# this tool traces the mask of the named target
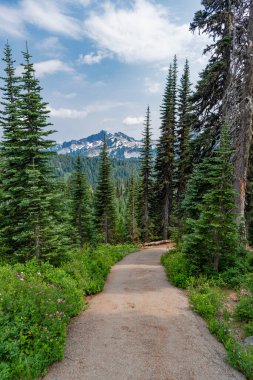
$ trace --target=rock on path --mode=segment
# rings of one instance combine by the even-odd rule
[[[45,380],[237,380],[246,379],[243,375],[234,370],[224,362],[225,354],[224,348],[208,331],[203,320],[190,310],[187,299],[183,292],[168,283],[163,268],[160,264],[160,256],[165,252],[165,248],[149,248],[126,257],[112,268],[103,292],[91,299],[89,308],[73,320],[70,326],[65,355],[65,359],[51,367]]]

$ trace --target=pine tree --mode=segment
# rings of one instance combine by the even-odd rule
[[[133,172],[132,171],[129,183],[129,190],[128,201],[127,210],[128,208],[127,226],[126,226],[128,233],[128,235],[133,242],[135,242],[138,240],[139,234],[137,220],[137,193],[136,182],[134,178]]]
[[[177,126],[176,157],[176,178],[175,182],[176,192],[176,201],[177,209],[179,209],[185,192],[186,188],[187,181],[189,176],[191,167],[190,158],[190,135],[192,119],[191,108],[191,93],[190,72],[188,60],[186,60],[184,70],[178,91],[178,119]]]
[[[195,165],[189,180],[187,184],[186,191],[184,197],[182,201],[181,210],[180,209],[185,221],[187,218],[194,219],[198,219],[200,214],[199,206],[202,202],[205,194],[210,187],[209,180],[209,174],[210,168],[212,161],[212,157],[206,157],[203,161]]]
[[[129,239],[128,226],[129,226],[128,221],[128,197],[129,181],[126,182],[126,184],[121,180],[117,180],[115,184],[116,190],[116,196],[115,200],[116,208],[116,219],[117,221],[115,231],[116,240],[119,242],[124,242]]]
[[[157,147],[157,154],[155,166],[155,174],[156,178],[155,189],[156,193],[155,198],[155,208],[157,211],[157,218],[156,223],[159,227],[158,233],[161,233],[164,240],[168,239],[168,229],[170,222],[170,215],[172,210],[173,192],[174,153],[176,117],[176,90],[177,68],[177,61],[175,56],[173,66],[170,65],[165,92],[163,98],[163,103],[161,107],[161,133]]]
[[[234,260],[238,256],[240,247],[238,228],[236,224],[234,212],[234,192],[232,183],[233,173],[233,167],[231,163],[231,139],[228,125],[225,124],[222,130],[219,147],[214,153],[214,155],[207,164],[209,167],[208,178],[203,179],[209,183],[209,187],[203,197],[199,207],[199,219],[188,219],[187,223],[189,232],[183,237],[183,251],[187,256],[197,272],[219,272],[234,264]]]
[[[103,148],[100,157],[100,167],[98,183],[96,190],[95,197],[95,213],[97,228],[99,232],[103,235],[103,239],[105,243],[111,243],[114,238],[116,220],[116,215],[114,195],[114,191],[111,179],[111,168],[110,161],[108,153],[106,139],[106,134],[104,137]]]
[[[235,78],[231,78],[232,87],[227,93],[227,97],[234,98],[237,102],[237,106],[236,110],[239,115],[239,119],[234,117],[235,108],[233,103],[229,113],[233,119],[236,119],[233,126],[235,131],[234,136],[234,146],[235,150],[234,161],[234,185],[236,196],[236,208],[238,215],[237,220],[238,224],[241,224],[242,238],[246,240],[245,216],[246,196],[246,190],[248,171],[250,163],[249,160],[251,151],[253,128],[253,43],[253,0],[241,2],[241,12],[245,12],[244,6],[246,6],[246,13],[248,10],[247,27],[243,29],[247,46],[241,52],[239,47],[236,52],[240,57],[236,59],[239,66],[235,74]],[[239,32],[237,46],[241,44],[240,37],[241,37]],[[243,58],[243,70],[240,70],[240,66]]]
[[[209,53],[210,57],[207,65],[200,75],[200,79],[197,84],[195,92],[193,96],[193,108],[195,117],[194,128],[195,132],[201,132],[195,140],[194,149],[194,157],[197,163],[201,158],[211,153],[218,140],[223,120],[223,98],[229,82],[229,74],[231,58],[231,53],[233,37],[233,11],[237,8],[238,0],[202,0],[203,9],[195,13],[194,19],[190,26],[193,32],[197,30],[209,36],[211,41],[204,51],[204,55]]]
[[[40,96],[41,88],[35,76],[33,65],[30,61],[31,57],[27,48],[24,54],[23,74],[15,104],[19,117],[20,133],[17,138],[19,150],[19,155],[14,156],[12,170],[13,178],[18,178],[14,187],[10,176],[6,176],[3,185],[3,192],[12,200],[3,202],[2,206],[4,215],[9,210],[11,215],[1,230],[1,236],[7,252],[15,256],[22,261],[35,257],[39,259],[45,258],[55,260],[59,252],[63,253],[66,240],[62,234],[62,226],[58,223],[61,218],[59,210],[56,205],[57,199],[57,192],[54,196],[55,188],[53,182],[53,178],[48,160],[50,153],[47,149],[54,145],[53,141],[46,139],[53,131],[46,129],[50,124],[47,120],[48,114],[47,105]],[[7,139],[3,141],[2,154],[7,157],[8,144],[17,150],[15,143]],[[3,159],[4,166],[3,171],[8,169]],[[14,214],[13,222],[9,219]]]
[[[151,203],[152,181],[152,151],[151,130],[150,109],[148,105],[144,127],[143,140],[143,146],[141,154],[140,163],[140,192],[139,207],[141,215],[140,216],[140,220],[142,240],[145,242],[149,241],[151,233],[151,228],[150,213]]]
[[[21,115],[19,111],[18,102],[20,95],[20,78],[16,76],[14,66],[15,62],[12,57],[12,51],[7,41],[4,51],[5,76],[1,78],[5,84],[1,89],[3,93],[3,101],[1,101],[3,108],[0,114],[0,124],[3,128],[3,135],[0,152],[1,160],[1,178],[0,211],[1,215],[0,222],[0,229],[1,251],[9,255],[14,252],[19,245],[15,238],[16,228],[22,221],[22,215],[19,211],[20,193],[20,183],[22,175],[23,163],[21,158],[22,154],[22,141],[23,135]]]
[[[74,229],[75,233],[73,234],[74,240],[81,248],[84,244],[92,241],[93,235],[93,220],[91,202],[91,196],[88,182],[86,177],[82,170],[80,156],[77,157],[76,167],[75,171],[71,179],[70,188],[71,186],[71,217],[72,225]]]

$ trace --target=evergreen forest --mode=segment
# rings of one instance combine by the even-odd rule
[[[0,380],[36,379],[45,374],[49,365],[63,358],[68,323],[86,307],[85,297],[101,291],[111,267],[129,253],[137,251],[150,244],[169,243],[173,247],[162,256],[161,262],[170,281],[176,286],[187,290],[191,307],[206,320],[209,329],[226,348],[229,363],[240,371],[249,379],[253,379],[253,143],[253,0],[202,0],[201,10],[196,12],[190,25],[191,33],[202,33],[210,38],[205,50],[207,64],[200,74],[195,87],[191,82],[191,61],[186,56],[183,69],[179,71],[177,55],[169,64],[160,107],[160,127],[155,158],[152,152],[153,131],[152,118],[152,104],[147,105],[142,134],[143,147],[139,159],[127,160],[110,159],[108,152],[106,132],[103,141],[103,147],[99,157],[88,158],[82,155],[57,155],[53,148],[56,143],[51,136],[55,131],[50,119],[50,112],[39,81],[28,43],[23,49],[20,75],[10,43],[6,42],[2,56],[0,125],[2,129],[0,150]],[[237,294],[233,309],[227,307],[231,294]]]

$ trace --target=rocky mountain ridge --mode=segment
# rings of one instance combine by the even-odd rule
[[[77,140],[66,141],[61,144],[57,144],[54,149],[58,154],[68,154],[75,155],[80,154],[84,155],[88,157],[93,157],[98,156],[101,150],[103,144],[104,136],[106,136],[106,140],[109,153],[110,157],[121,159],[133,159],[139,157],[142,149],[143,143],[141,140],[137,140],[121,132],[111,133],[101,130],[99,133],[88,136],[88,137]],[[152,148],[155,154],[156,141],[152,141]]]

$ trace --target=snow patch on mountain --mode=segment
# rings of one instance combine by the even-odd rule
[[[106,132],[102,129],[99,133],[91,135],[85,138],[78,140],[72,140],[61,144],[57,144],[54,149],[58,154],[69,154],[74,155],[81,154],[90,157],[94,157],[99,155],[101,151],[103,143],[104,137],[105,136],[110,157],[121,159],[131,159],[139,157],[143,146],[143,141],[137,140],[121,132],[114,133],[114,134]],[[153,154],[155,154],[156,145],[156,141],[153,141],[152,144]]]

